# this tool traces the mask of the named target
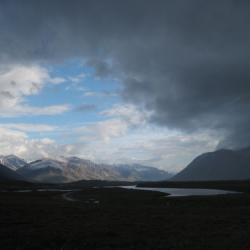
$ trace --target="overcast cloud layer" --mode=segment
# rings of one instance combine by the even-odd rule
[[[67,1],[63,0],[57,1],[44,0],[40,1],[22,1],[2,0],[0,4],[0,28],[1,32],[0,47],[0,65],[37,65],[49,63],[60,63],[71,58],[80,57],[86,61],[86,65],[95,68],[97,77],[103,78],[112,75],[121,81],[124,87],[122,94],[125,100],[146,109],[151,115],[150,120],[158,125],[187,132],[199,132],[204,130],[218,133],[222,139],[217,146],[233,148],[249,145],[250,139],[250,117],[249,113],[250,103],[250,32],[249,28],[250,18],[250,1],[205,1],[201,0],[193,1],[141,0]],[[5,89],[1,93],[7,100],[11,99]]]

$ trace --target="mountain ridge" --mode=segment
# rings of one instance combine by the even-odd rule
[[[14,160],[10,161],[7,167],[11,169],[16,169],[15,172],[21,175],[36,182],[63,183],[84,180],[97,180],[120,181],[154,181],[167,179],[171,177],[171,174],[163,170],[138,164],[98,164],[89,160],[73,156],[71,157],[63,157],[59,159],[43,158],[28,163],[26,162],[21,167],[19,163],[18,157],[13,155]],[[23,161],[21,158],[19,162]]]

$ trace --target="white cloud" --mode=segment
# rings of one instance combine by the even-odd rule
[[[26,116],[49,115],[54,115],[63,113],[70,110],[71,108],[71,106],[67,104],[62,104],[64,105],[56,105],[41,107],[31,107],[33,106],[24,105],[16,106],[10,109],[5,108],[1,109],[0,110],[0,115],[3,117],[9,117]]]
[[[55,126],[53,126],[45,124],[39,124],[21,123],[7,123],[5,124],[0,124],[0,128],[11,129],[18,130],[16,131],[31,132],[50,132],[55,130],[58,128]]]
[[[54,77],[56,78],[51,78],[50,77],[49,82],[54,84],[58,84],[62,83],[66,81],[64,78],[58,77]]]
[[[87,125],[76,129],[76,132],[81,133],[81,138],[80,136],[81,141],[93,140],[103,142],[109,142],[112,138],[122,136],[126,134],[128,128],[128,124],[125,122],[121,120],[117,119],[112,119],[108,120],[102,121]]]
[[[67,81],[68,83],[66,87],[65,88],[66,91],[70,90],[85,91],[86,91],[86,89],[84,85],[83,84],[83,80],[88,76],[84,73],[80,73],[82,74],[78,74],[74,76],[71,76],[67,77]]]
[[[85,78],[86,78],[87,75],[84,73],[82,73],[75,76],[72,76],[68,77],[68,80],[74,83],[79,83],[80,82]]]
[[[130,125],[141,125],[145,124],[147,120],[150,116],[150,113],[146,111],[142,110],[140,110],[135,106],[131,104],[127,104],[123,105],[115,105],[110,109],[103,111],[101,114],[108,117],[115,117],[120,119],[126,122]]]
[[[106,120],[100,121],[90,124],[84,126],[76,129],[77,133],[82,133],[81,139],[82,141],[87,140],[94,140],[106,142],[110,141],[113,138],[124,136],[129,132],[129,130],[138,126],[142,126],[146,121],[149,115],[149,114],[143,111],[138,110],[135,106],[131,105],[115,105],[110,109],[106,110],[100,113],[106,118]]]
[[[0,115],[3,117],[12,117],[25,116],[50,115],[54,115],[63,113],[70,110],[71,108],[71,106],[67,104],[62,104],[64,105],[56,105],[41,107],[34,107],[26,105],[17,105],[11,108],[5,108],[7,107],[1,108],[0,109]]]
[[[30,139],[26,133],[17,130],[6,128],[0,127],[0,151],[2,155],[14,154],[25,159],[30,160],[34,160],[43,157],[56,157],[59,153],[63,154],[62,146],[59,145],[54,141],[49,138],[35,139]]]
[[[26,66],[22,65],[10,65],[8,66],[0,67],[0,114],[7,117],[11,116],[28,115],[49,115],[61,113],[67,111],[70,107],[64,104],[62,105],[56,105],[45,107],[33,107],[28,105],[25,101],[25,97],[38,94],[45,85],[46,84],[59,84],[65,80],[62,78],[52,78],[49,74],[47,69],[37,65],[30,65]]]

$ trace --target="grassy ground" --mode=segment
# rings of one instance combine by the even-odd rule
[[[135,190],[129,190],[117,188],[90,189],[70,194],[71,198],[79,200],[75,202],[64,200],[61,192],[38,192],[24,193],[4,192],[0,193],[0,237],[1,249],[114,249],[224,249],[250,249],[250,194],[209,197],[167,198],[165,194]]]

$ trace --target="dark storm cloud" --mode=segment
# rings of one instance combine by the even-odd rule
[[[112,71],[111,67],[108,62],[103,61],[103,60],[96,59],[92,59],[88,61],[87,61],[86,65],[95,69],[95,75],[98,77],[103,78],[108,76],[113,73],[112,72]]]
[[[248,132],[250,124],[249,110],[250,106],[250,32],[249,28],[250,18],[250,6],[249,1],[201,1],[134,0],[74,1],[15,1],[9,0],[0,2],[0,26],[1,34],[0,45],[1,51],[0,58],[1,62],[29,63],[34,62],[58,62],[73,57],[84,57],[96,70],[96,74],[103,76],[114,74],[121,79],[124,85],[124,98],[153,111],[152,121],[162,125],[183,130],[213,129],[225,134],[225,138],[219,146],[243,146],[250,143],[250,132]],[[107,65],[106,61],[113,62]]]

